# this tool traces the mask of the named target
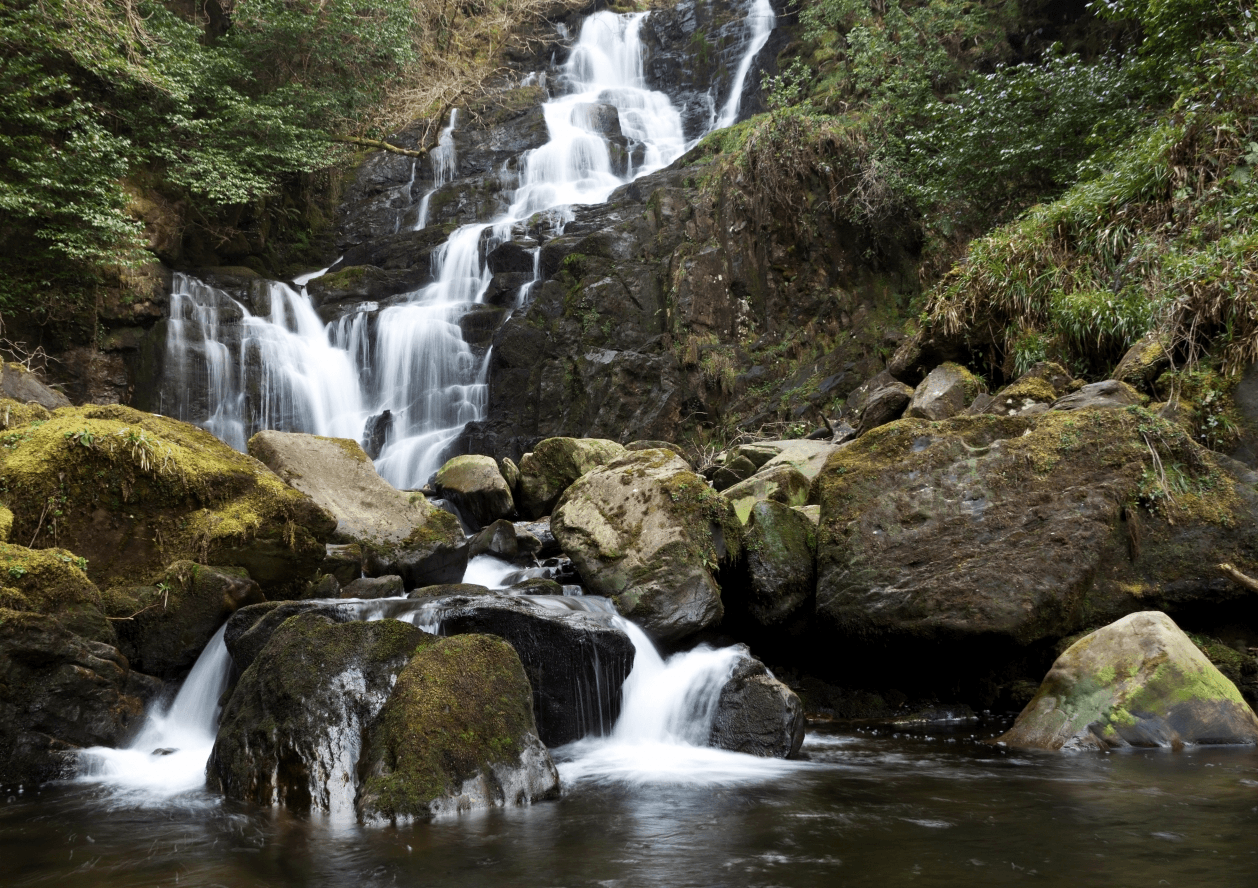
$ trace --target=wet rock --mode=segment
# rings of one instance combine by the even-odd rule
[[[1238,691],[1166,614],[1154,610],[1130,615],[1082,638],[1057,659],[1031,703],[1021,712],[1013,728],[995,742],[1011,746],[1052,750],[1107,749],[1130,747],[1181,747],[1185,745],[1258,744],[1258,719]]]
[[[158,585],[111,590],[110,613],[118,618],[116,625],[121,648],[135,669],[168,680],[177,678],[191,668],[206,645],[224,622],[241,607],[263,602],[265,598],[260,588],[243,569],[200,565],[190,561],[179,561],[169,567]]]
[[[56,542],[86,559],[88,576],[103,589],[156,581],[169,563],[179,559],[245,568],[265,592],[276,596],[300,594],[325,557],[324,545],[336,524],[311,498],[285,484],[266,467],[195,426],[116,405],[63,408],[41,425],[24,426],[22,438],[0,453],[0,485],[9,491],[5,504],[14,512],[14,537],[40,545],[53,543],[47,508],[50,498],[74,491],[56,525]]]
[[[964,367],[953,363],[945,363],[931,371],[914,391],[905,416],[934,420],[944,419],[962,413],[981,392],[982,387],[977,378]]]
[[[371,599],[399,597],[405,594],[404,582],[400,576],[392,575],[370,578],[359,578],[345,585],[340,592],[340,597],[346,598]]]
[[[515,525],[504,519],[500,519],[482,530],[470,542],[469,557],[474,558],[480,555],[489,554],[509,561],[517,558],[521,553]],[[538,542],[535,550],[540,548],[540,542]]]
[[[335,598],[341,597],[342,586],[339,580],[334,574],[325,574],[310,583],[300,600],[313,600]]]
[[[524,455],[519,464],[521,478],[518,508],[523,518],[536,519],[549,514],[561,495],[573,482],[592,469],[610,462],[626,452],[621,445],[613,441],[601,439],[582,439],[559,437],[542,440],[532,452]]]
[[[266,602],[241,608],[227,622],[224,637],[224,642],[233,660],[233,673],[237,679],[243,674],[259,655],[277,629],[290,617],[305,614],[313,614],[337,622],[348,622],[357,618],[358,612],[352,605],[331,603],[326,601],[312,602]]]
[[[354,807],[363,823],[403,823],[476,808],[524,805],[559,795],[559,777],[552,760],[538,738],[530,704],[530,683],[513,648],[499,639],[483,635],[464,635],[425,643],[398,676],[397,685],[371,729],[360,768],[363,778]]]
[[[325,548],[326,552],[325,557],[319,568],[320,574],[332,575],[337,579],[338,583],[344,585],[362,576],[362,547],[357,544],[328,544]]]
[[[509,642],[518,654],[533,689],[533,706],[538,734],[547,746],[560,746],[588,735],[608,733],[620,711],[620,689],[633,664],[634,648],[627,635],[609,622],[606,615],[570,609],[561,600],[552,607],[518,597],[488,593],[443,595],[444,587],[426,600],[429,611],[444,635],[478,633],[498,636]]]
[[[337,818],[352,815],[362,741],[418,645],[428,637],[421,630],[396,620],[338,623],[311,612],[289,618],[276,630],[253,663],[245,671],[224,710],[214,747],[207,765],[207,786],[227,797],[266,806],[276,805],[297,813],[324,812]]]
[[[816,587],[815,553],[816,543],[816,525],[799,511],[777,502],[760,501],[752,508],[744,539],[744,552],[750,583],[747,610],[755,621],[766,627],[779,625],[796,613],[812,597]]]
[[[787,758],[797,753],[803,742],[806,723],[802,703],[797,695],[774,677],[762,663],[746,652],[736,664],[732,674],[722,689],[708,742],[712,746],[762,757]]]
[[[511,458],[503,458],[499,463],[499,470],[507,484],[514,500],[519,497],[519,491],[521,476],[517,465]]]
[[[789,506],[803,506],[808,502],[811,486],[810,481],[794,466],[787,464],[769,466],[747,479],[723,491],[723,495],[732,503],[740,523],[746,525],[753,508],[758,503],[769,500]]]
[[[1089,409],[1125,407],[1142,403],[1140,396],[1129,384],[1112,379],[1084,386],[1076,392],[1060,398],[1052,404],[1051,409],[1063,411]]]
[[[371,460],[378,458],[386,443],[393,427],[394,419],[392,412],[387,410],[368,419],[364,433],[363,450]]]
[[[817,613],[822,623],[841,637],[956,644],[973,653],[982,645],[1023,646],[1077,632],[1083,619],[1112,619],[1153,606],[1171,610],[1225,602],[1238,593],[1202,566],[1250,558],[1246,535],[1258,529],[1258,500],[1180,429],[1148,412],[1136,410],[1082,410],[1023,417],[960,417],[938,423],[907,419],[877,430],[833,453],[817,482],[821,510],[818,549]],[[1191,479],[1215,478],[1205,499],[1170,514],[1125,505],[1139,498],[1151,463],[1146,438],[1159,442],[1162,463],[1186,466]]]
[[[515,509],[511,491],[496,462],[492,457],[475,455],[456,456],[446,462],[436,474],[434,485],[438,495],[452,502],[463,516],[477,530],[511,514]]]
[[[670,451],[648,450],[629,453],[586,474],[567,490],[552,516],[552,531],[592,592],[612,598],[621,613],[641,625],[648,634],[660,641],[673,642],[717,622],[723,613],[719,587],[711,573],[722,559],[737,553],[740,528],[730,503]]]
[[[42,381],[38,375],[21,364],[10,362],[0,363],[0,398],[11,399],[21,404],[35,403],[49,411],[70,406],[71,402],[65,395],[51,388]]]
[[[516,241],[509,241],[494,248],[486,257],[486,261],[492,274],[513,273],[526,274],[532,277],[534,266],[534,250],[527,248]]]
[[[358,543],[363,551],[363,569],[369,576],[400,575],[408,588],[460,579],[466,566],[467,545],[461,528],[455,518],[428,503],[422,496],[400,492],[383,480],[356,441],[292,433],[263,431],[249,439],[250,453],[273,469],[280,477],[308,495],[337,519],[336,536],[340,541]]]
[[[531,554],[538,558],[548,558],[559,555],[561,551],[559,544],[551,530],[550,518],[546,517],[532,522],[521,522],[516,524],[518,540],[525,533],[538,540],[540,548]]]

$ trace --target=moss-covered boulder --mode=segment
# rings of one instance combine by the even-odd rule
[[[111,590],[105,595],[107,612],[114,618],[121,648],[136,670],[168,680],[177,678],[190,669],[203,649],[227,618],[241,607],[259,603],[265,600],[258,584],[241,568],[203,566],[190,561],[180,561],[171,565],[156,585]]]
[[[1143,337],[1128,349],[1114,371],[1113,378],[1128,384],[1139,390],[1153,394],[1153,384],[1163,372],[1171,367],[1171,357],[1163,343],[1162,336],[1155,332],[1151,332]]]
[[[658,641],[673,642],[718,622],[724,612],[714,572],[722,560],[739,552],[741,529],[731,503],[670,451],[647,450],[629,453],[584,475],[565,492],[552,517],[552,531],[591,592],[612,598],[618,609]]]
[[[314,574],[325,554],[324,547],[335,521],[308,497],[287,485],[256,460],[235,451],[204,430],[188,424],[116,405],[58,409],[48,420],[11,430],[0,453],[0,496],[14,514],[13,537],[40,546],[59,546],[87,559],[87,574],[101,589],[156,581],[169,563],[180,559],[242,567],[271,594],[295,593]]]
[[[34,550],[0,543],[0,784],[38,782],[62,776],[73,766],[73,751],[80,747],[124,743],[142,721],[145,699],[158,689],[158,681],[134,672],[119,649],[114,630],[103,612],[101,596],[81,568],[81,559],[61,549]]]
[[[52,416],[48,409],[34,402],[24,403],[6,398],[0,398],[0,430],[16,429],[37,421],[46,421]]]
[[[936,423],[908,418],[874,431],[834,453],[814,486],[820,500],[817,612],[823,623],[846,638],[947,642],[976,653],[975,642],[1021,646],[1058,637],[1153,606],[1173,611],[1239,600],[1245,591],[1222,580],[1214,565],[1239,559],[1251,572],[1258,557],[1253,541],[1258,530],[1258,498],[1180,428],[1139,407],[1046,412],[1031,417],[960,417]]]
[[[765,627],[777,626],[798,613],[804,605],[812,599],[816,586],[815,554],[816,550],[816,528],[806,515],[795,509],[774,501],[763,501],[755,504],[751,511],[744,538],[743,549],[748,578],[747,612],[756,622]]]
[[[543,440],[533,450],[522,457],[519,464],[520,482],[518,508],[522,517],[532,520],[549,515],[562,493],[575,481],[587,472],[617,458],[625,452],[624,446],[610,440],[557,437]]]
[[[12,511],[0,504],[0,542],[8,542],[12,529],[14,517]]]
[[[963,412],[983,390],[981,383],[969,370],[957,364],[949,362],[941,365],[930,372],[914,391],[905,416],[933,420],[945,419]]]
[[[282,602],[276,601],[245,606],[236,611],[227,622],[223,640],[233,660],[234,676],[237,680],[255,661],[277,630],[291,617],[306,614],[313,614],[338,623],[349,622],[359,618],[359,611],[351,605],[324,601],[298,601]]]
[[[1132,614],[1078,640],[1057,659],[1035,696],[1019,716],[1012,729],[996,741],[1009,746],[1052,750],[1105,749],[1129,747],[1179,747],[1198,744],[1258,744],[1258,718],[1236,689],[1165,613],[1149,611]]]
[[[397,620],[339,623],[312,612],[289,617],[276,631],[241,678],[225,708],[207,768],[207,786],[231,798],[303,813],[318,811],[340,818],[353,815],[359,760],[366,731],[387,700],[397,678],[425,636],[420,629]]]
[[[511,490],[497,463],[492,457],[480,455],[464,455],[451,458],[437,472],[434,483],[436,494],[452,503],[473,529],[478,530],[513,513],[515,508]]]
[[[743,653],[736,663],[719,696],[708,741],[711,746],[762,757],[787,758],[796,754],[802,745],[806,724],[802,701],[792,690],[773,676],[761,661],[751,656],[745,647],[740,645]]]
[[[725,489],[722,493],[730,501],[741,524],[747,524],[754,506],[760,502],[771,501],[790,506],[802,506],[808,503],[811,487],[810,480],[792,465],[779,464],[761,470],[745,480]]]
[[[21,364],[10,362],[0,363],[0,398],[8,399],[21,404],[35,404],[49,411],[70,406],[71,402],[65,395],[49,387],[34,373]]]
[[[1027,415],[1045,411],[1059,398],[1076,389],[1080,386],[1063,367],[1053,362],[1039,362],[1015,381],[1002,389],[994,397],[979,396],[969,410],[973,414],[988,413],[1004,416]]]
[[[1115,379],[1111,379],[1082,386],[1079,390],[1064,396],[1054,402],[1051,409],[1056,410],[1066,410],[1118,408],[1141,404],[1140,394],[1127,383]]]
[[[255,434],[249,441],[249,452],[295,488],[308,495],[336,519],[336,540],[359,545],[363,556],[363,569],[368,576],[400,575],[408,589],[430,584],[459,581],[466,567],[468,545],[456,518],[429,503],[420,495],[401,492],[382,479],[357,441],[294,433],[265,431]]]
[[[425,642],[399,676],[396,687],[372,728],[360,769],[363,778],[356,804],[362,822],[409,822],[474,808],[529,804],[559,795],[559,778],[551,757],[538,738],[534,724],[530,686],[515,650],[503,640],[485,635],[464,635]]]

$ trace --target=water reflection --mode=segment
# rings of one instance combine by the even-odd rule
[[[993,731],[965,726],[947,730],[810,732],[805,763],[764,763],[781,770],[748,780],[717,774],[704,781],[697,762],[676,780],[622,781],[607,773],[566,771],[563,799],[525,809],[496,810],[405,829],[363,830],[248,808],[197,794],[162,809],[118,807],[116,799],[94,787],[64,786],[7,798],[0,806],[0,885],[90,886],[216,885],[367,886],[403,885],[654,886],[1004,885],[1009,884],[1252,885],[1258,866],[1258,752],[1201,748],[1179,754],[1161,751],[1102,755],[1030,755],[999,750],[978,742]]]

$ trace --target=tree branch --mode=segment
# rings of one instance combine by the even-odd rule
[[[393,153],[414,157],[425,157],[430,150],[431,146],[425,146],[418,150],[402,148],[383,141],[351,136],[334,136],[328,137],[333,141],[380,149]]]
[[[1226,576],[1238,584],[1252,591],[1258,591],[1258,580],[1255,579],[1241,572],[1229,563],[1218,564],[1218,569]]]

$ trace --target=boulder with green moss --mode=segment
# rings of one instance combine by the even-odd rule
[[[230,798],[268,806],[277,805],[298,813],[323,812],[339,819],[353,815],[359,760],[367,730],[384,705],[400,673],[426,635],[414,626],[395,620],[339,623],[312,612],[289,617],[276,631],[240,679],[225,708],[207,768],[207,786]]]
[[[531,689],[515,650],[500,638],[472,634],[425,641],[399,676],[396,687],[372,727],[360,768],[363,777],[355,805],[361,821],[368,823],[405,823],[476,808],[526,805],[559,795],[558,772],[536,733],[531,702]]]
[[[1063,635],[1152,606],[1173,611],[1238,600],[1246,591],[1221,579],[1214,565],[1238,559],[1253,570],[1252,540],[1258,531],[1258,496],[1178,427],[1139,407],[1046,412],[1031,417],[959,417],[935,423],[909,418],[878,429],[835,452],[815,484],[821,504],[818,550],[817,612],[823,624],[847,639],[947,642],[976,653],[974,642],[1022,646]]]
[[[905,416],[933,420],[945,419],[963,412],[983,390],[983,386],[971,371],[960,365],[949,362],[933,369],[914,391]]]
[[[18,429],[33,422],[47,421],[51,415],[50,411],[37,403],[24,403],[8,398],[0,398],[0,430]]]
[[[177,678],[188,671],[221,625],[239,608],[265,601],[259,585],[241,568],[203,566],[190,561],[180,561],[171,565],[156,585],[111,590],[107,596],[107,611],[114,617],[121,648],[136,669],[168,680]]]
[[[123,744],[142,722],[145,700],[161,686],[156,680],[135,672],[119,650],[114,630],[102,610],[102,598],[81,567],[81,559],[62,549],[33,550],[0,543],[0,783],[38,782],[65,775],[73,766],[73,751],[86,746]]]
[[[497,463],[492,457],[480,455],[462,455],[448,460],[437,472],[434,483],[437,495],[451,502],[474,529],[478,530],[513,513],[515,508],[511,490]]]
[[[1130,747],[1182,747],[1186,745],[1258,744],[1258,718],[1235,687],[1207,658],[1165,613],[1150,611],[1131,614],[1078,640],[1057,659],[1035,696],[1019,716],[1012,729],[996,741],[1009,746],[1053,750],[1108,749]]]
[[[1109,379],[1083,386],[1078,390],[1056,400],[1052,405],[1052,410],[1068,410],[1114,408],[1119,408],[1141,404],[1140,394],[1131,386],[1124,382],[1114,379]]]
[[[766,627],[777,626],[801,612],[801,608],[812,599],[816,586],[815,554],[816,550],[816,528],[809,518],[797,510],[777,502],[764,501],[756,503],[750,514],[743,543],[748,585],[746,608],[750,616],[759,624]]]
[[[367,576],[401,575],[408,589],[436,583],[459,581],[467,565],[467,543],[455,517],[430,504],[423,496],[399,491],[382,479],[358,443],[352,440],[263,430],[249,440],[249,452],[298,490],[308,495],[336,519],[336,541],[360,545]]]
[[[522,457],[519,464],[520,480],[518,508],[522,517],[532,520],[549,515],[561,495],[576,480],[597,466],[604,465],[625,453],[625,448],[613,440],[557,437],[542,440],[533,450]]]
[[[979,396],[969,410],[971,414],[989,413],[1002,416],[1029,415],[1047,410],[1056,400],[1077,389],[1079,385],[1064,368],[1054,362],[1039,362],[1012,383],[1002,389],[993,397]]]
[[[763,469],[745,480],[725,489],[722,493],[731,503],[741,524],[747,524],[754,506],[760,502],[771,501],[790,506],[802,506],[808,503],[811,487],[809,479],[793,466],[788,464],[777,464]]]
[[[553,533],[592,593],[611,597],[622,614],[633,620],[658,641],[673,642],[718,622],[723,614],[720,589],[713,574],[724,559],[738,555],[741,528],[730,502],[668,450],[633,451],[586,474],[567,490],[552,515]]]
[[[40,546],[59,545],[87,559],[87,574],[101,589],[156,581],[169,563],[178,559],[242,567],[271,594],[294,594],[313,576],[325,555],[324,545],[335,526],[334,520],[307,496],[285,484],[257,460],[237,452],[207,432],[189,424],[116,405],[59,409],[50,419],[9,431],[11,442],[0,450],[0,495],[14,514],[13,537]]]
[[[283,601],[265,602],[240,608],[227,622],[223,639],[233,660],[234,675],[237,680],[258,657],[276,631],[291,617],[306,614],[313,614],[337,623],[349,622],[359,618],[359,612],[351,603],[325,601]]]
[[[1128,384],[1139,390],[1152,394],[1154,383],[1171,365],[1171,357],[1163,343],[1163,337],[1155,331],[1147,334],[1129,348],[1114,371],[1113,378]]]

